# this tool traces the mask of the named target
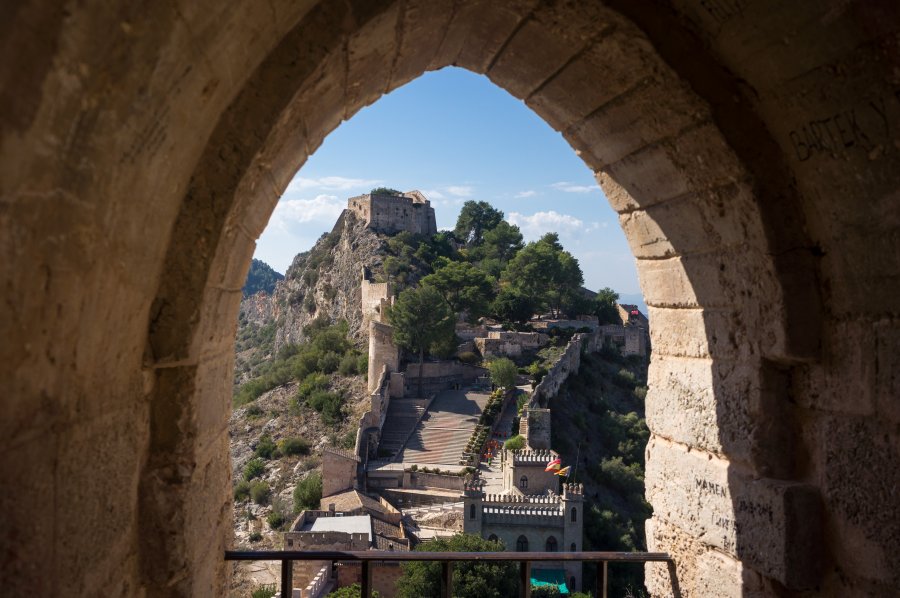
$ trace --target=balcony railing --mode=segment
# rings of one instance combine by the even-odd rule
[[[441,598],[452,597],[453,577],[453,563],[460,561],[486,561],[519,562],[520,566],[519,597],[529,598],[531,594],[531,563],[545,561],[562,562],[566,561],[597,562],[596,585],[598,598],[607,598],[608,563],[631,563],[664,562],[669,564],[671,569],[674,562],[668,553],[634,552],[481,552],[475,553],[441,552],[349,551],[225,551],[225,561],[281,561],[281,598],[288,598],[292,595],[293,583],[292,577],[293,561],[316,561],[359,562],[361,566],[361,598],[371,598],[372,580],[370,563],[388,562],[397,563],[416,561],[433,561],[442,563]]]

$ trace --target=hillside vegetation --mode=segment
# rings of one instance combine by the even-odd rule
[[[569,480],[584,483],[587,508],[584,529],[584,546],[586,550],[607,551],[646,551],[644,524],[653,512],[644,498],[644,452],[650,435],[645,419],[644,401],[646,393],[647,360],[635,357],[623,358],[616,349],[607,349],[600,353],[583,355],[579,373],[568,378],[550,404],[552,412],[552,445],[561,455],[564,464],[573,464],[575,476]],[[644,573],[643,566],[617,565],[610,568],[610,596],[642,596]],[[594,576],[593,565],[585,565],[585,580]]]

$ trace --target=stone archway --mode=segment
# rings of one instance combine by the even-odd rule
[[[9,417],[4,419],[4,480],[16,480],[31,502],[1,498],[9,518],[2,578],[12,587],[56,593],[63,582],[75,593],[204,594],[222,589],[229,499],[226,427],[231,350],[241,285],[257,238],[288,179],[334,127],[380,95],[430,69],[455,64],[483,74],[524,101],[565,137],[593,170],[621,218],[653,316],[655,355],[648,398],[648,496],[655,508],[650,546],[675,553],[681,592],[700,596],[714,587],[739,593],[820,587],[829,592],[890,587],[900,574],[885,558],[898,533],[890,481],[897,439],[892,350],[899,344],[892,293],[900,260],[882,237],[869,240],[858,220],[836,225],[827,214],[847,215],[846,201],[821,183],[822,161],[838,155],[846,161],[826,178],[851,197],[850,180],[875,202],[860,213],[883,217],[875,227],[896,239],[897,154],[889,144],[897,93],[882,73],[897,61],[886,40],[897,22],[890,6],[826,13],[821,6],[751,8],[747,2],[698,3],[664,10],[640,2],[398,2],[326,2],[174,6],[97,11],[19,4],[2,39],[24,62],[4,61],[2,138],[5,253],[6,337],[20,341],[3,359],[13,381]],[[855,470],[843,449],[884,467],[888,481]],[[829,90],[827,100],[791,103],[801,84]],[[668,573],[651,568],[647,583],[661,596],[672,589]],[[881,248],[874,267],[857,272],[851,264],[869,248]],[[741,33],[751,24],[762,60],[746,56]],[[849,69],[857,86],[840,93],[832,82]],[[50,576],[34,568],[47,546],[53,546]],[[794,57],[778,46],[787,35],[798,38],[802,53]],[[853,303],[869,292],[871,314],[854,314]],[[808,23],[837,30],[825,45]],[[861,390],[861,405],[840,395],[846,389]]]

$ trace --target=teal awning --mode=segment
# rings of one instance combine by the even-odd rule
[[[569,590],[566,584],[565,569],[533,569],[531,571],[531,586],[538,587],[552,585],[557,586],[561,594],[569,594]]]

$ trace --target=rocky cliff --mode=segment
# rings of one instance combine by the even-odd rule
[[[285,279],[277,283],[273,295],[258,294],[244,299],[241,306],[241,320],[262,326],[275,322],[274,351],[278,350],[284,344],[304,342],[303,328],[317,318],[322,317],[334,322],[342,319],[348,321],[351,339],[361,347],[367,340],[367,331],[361,329],[362,321],[360,287],[362,266],[366,266],[376,278],[383,273],[382,263],[385,255],[385,237],[369,229],[351,212],[345,211],[339,218],[331,232],[323,235],[309,251],[298,254],[286,272]]]

